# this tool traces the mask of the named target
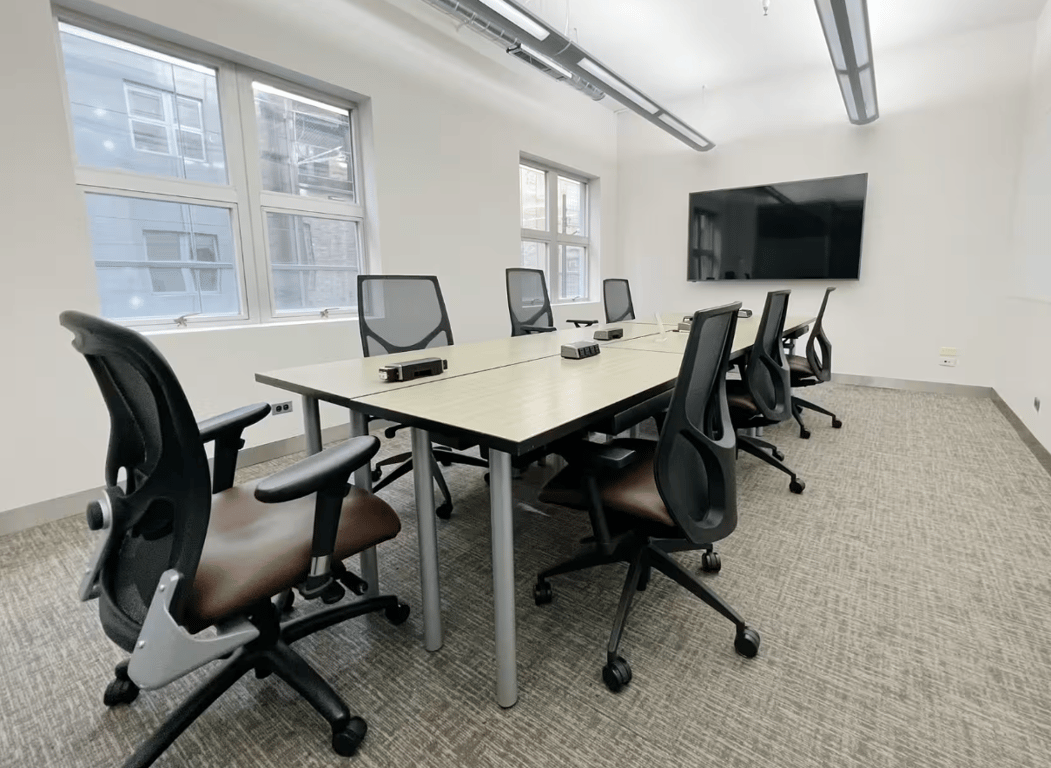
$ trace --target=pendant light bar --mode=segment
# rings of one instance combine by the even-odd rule
[[[550,70],[565,77],[566,82],[584,82],[611,96],[626,107],[695,150],[707,151],[716,146],[713,142],[672,115],[574,43],[563,36],[515,0],[424,0],[465,21],[472,21],[471,28],[477,29],[477,20],[500,27],[506,35],[514,36],[516,44],[504,49],[518,58],[542,63]]]
[[[814,0],[850,121],[858,126],[870,123],[879,118],[867,0]]]

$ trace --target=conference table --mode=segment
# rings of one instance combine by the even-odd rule
[[[304,427],[308,454],[322,449],[319,401],[349,408],[352,436],[366,435],[368,418],[379,418],[410,427],[415,492],[425,649],[436,652],[443,645],[437,541],[430,433],[454,434],[469,439],[488,452],[490,468],[491,534],[498,705],[512,707],[518,699],[517,683],[512,502],[512,462],[673,388],[689,334],[673,330],[686,313],[665,313],[660,323],[643,320],[497,339],[491,341],[332,362],[255,374],[258,382],[302,395]],[[442,357],[449,362],[444,374],[405,382],[381,382],[378,371],[381,366],[425,357]],[[562,358],[559,351],[564,343],[593,338],[596,328],[622,327],[623,338],[600,342],[601,354],[580,360]],[[759,317],[738,320],[731,356],[742,356],[755,341]],[[378,594],[379,572],[374,548],[361,554],[361,568],[371,596]],[[813,316],[791,316],[785,322],[785,335],[813,323]],[[366,465],[355,472],[354,485],[371,491],[371,469]]]

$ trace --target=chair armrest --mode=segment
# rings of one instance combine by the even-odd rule
[[[324,492],[337,493],[342,498],[348,480],[352,472],[369,462],[378,451],[380,446],[379,440],[371,435],[352,439],[340,445],[310,456],[283,470],[260,481],[256,487],[255,498],[264,503],[280,503],[302,498],[311,494]]]
[[[308,457],[258,483],[255,492],[256,499],[264,503],[280,503],[316,494],[310,565],[306,580],[299,590],[305,599],[323,598],[326,603],[338,601],[346,592],[333,578],[332,563],[344,499],[348,493],[347,481],[353,471],[369,462],[379,450],[380,440],[373,436],[362,436]]]
[[[399,424],[386,428],[384,431],[384,436],[389,439],[393,439],[398,431],[407,428],[408,425],[403,424]]]
[[[272,407],[267,403],[260,403],[240,408],[221,415],[210,418],[198,423],[202,443],[215,442],[215,447],[212,471],[212,493],[219,493],[232,487],[234,483],[238,452],[244,445],[241,435],[244,429],[260,421],[270,413]]]
[[[670,406],[673,394],[673,389],[619,412],[608,418],[589,427],[590,430],[610,435],[617,435],[635,426],[649,418],[661,419]]]
[[[552,332],[558,329],[552,326],[523,325],[522,328],[527,333],[537,333]]]
[[[578,320],[570,319],[566,321],[569,323],[573,323],[577,328],[582,327],[588,327],[596,324],[600,321],[596,320]]]
[[[639,459],[638,451],[614,445],[597,443],[585,440],[576,440],[557,445],[555,449],[566,461],[579,467],[589,474],[601,471],[618,471],[623,470],[635,463]]]
[[[260,403],[240,408],[199,422],[198,426],[203,444],[220,439],[225,436],[234,435],[238,437],[245,428],[259,422],[271,412],[271,406],[267,403]]]
[[[787,341],[791,340],[795,340],[800,338],[805,335],[809,330],[809,326],[804,326],[788,333],[784,334],[783,339]]]

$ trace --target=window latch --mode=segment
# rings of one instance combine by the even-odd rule
[[[340,307],[329,307],[321,310],[320,315],[321,317],[326,319],[330,317],[330,311],[341,309]]]
[[[187,327],[187,318],[201,314],[198,312],[193,312],[182,315],[174,319],[175,324],[180,327]]]

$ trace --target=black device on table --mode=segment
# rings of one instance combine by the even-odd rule
[[[441,374],[447,367],[447,360],[431,357],[383,366],[379,370],[381,381],[390,382],[407,381],[426,376]]]

